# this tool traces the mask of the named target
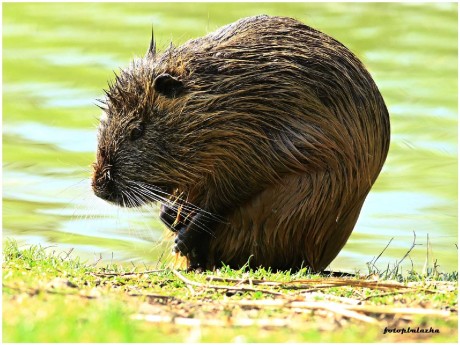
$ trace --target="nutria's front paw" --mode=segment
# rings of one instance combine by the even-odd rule
[[[192,248],[194,247],[196,239],[196,236],[193,236],[193,231],[188,231],[187,227],[186,226],[182,226],[179,230],[178,228],[177,234],[175,239],[175,243],[173,248],[174,252],[179,253],[184,256],[186,256],[190,253]]]
[[[210,234],[212,234],[212,224],[209,220],[205,221],[202,214],[198,213],[188,221],[188,224],[179,228],[175,240],[175,244],[173,248],[175,252],[187,257],[189,262],[188,265],[188,270],[201,270],[206,267],[208,247],[209,247]]]
[[[175,240],[175,244],[173,248],[175,252],[187,257],[188,261],[187,271],[202,271],[205,267],[206,249],[202,244],[203,239],[201,238],[200,234],[196,232],[192,229],[186,227],[182,227],[177,233]]]

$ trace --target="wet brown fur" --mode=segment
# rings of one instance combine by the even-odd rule
[[[362,63],[343,45],[330,37],[290,18],[258,16],[240,20],[204,37],[189,41],[180,47],[171,47],[160,55],[149,52],[144,58],[136,60],[120,75],[107,93],[107,120],[101,122],[94,180],[105,178],[116,183],[126,196],[120,203],[147,202],[149,198],[138,191],[140,185],[163,185],[183,195],[189,203],[225,218],[213,230],[215,237],[211,240],[207,266],[211,268],[223,262],[238,268],[250,259],[251,265],[285,269],[309,266],[316,270],[324,269],[337,255],[351,234],[366,196],[381,170],[389,148],[390,130],[388,113],[380,92]],[[170,99],[154,91],[151,80],[162,73],[168,73],[184,82],[184,93]],[[127,138],[130,128],[140,122],[147,123],[145,135],[140,142],[129,142]]]

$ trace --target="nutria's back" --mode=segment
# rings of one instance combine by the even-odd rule
[[[390,135],[388,112],[378,89],[363,65],[348,49],[331,37],[289,18],[258,16],[240,20],[202,38],[192,40],[177,48],[172,47],[158,56],[153,44],[145,57],[136,61],[124,72],[107,93],[108,120],[101,124],[98,158],[95,168],[94,186],[96,193],[109,200],[124,204],[124,199],[130,199],[134,205],[157,199],[167,204],[165,192],[181,196],[183,219],[190,218],[191,222],[183,221],[183,229],[178,232],[180,241],[189,241],[179,236],[200,230],[207,238],[201,265],[209,267],[225,262],[239,267],[252,257],[252,264],[279,268],[289,268],[308,265],[321,270],[336,256],[350,235],[364,200],[381,169],[388,151]],[[194,217],[209,212],[225,220],[216,222]],[[193,223],[199,223],[196,230],[190,230]],[[195,246],[190,239],[189,247]]]

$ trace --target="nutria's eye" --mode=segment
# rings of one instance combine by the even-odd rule
[[[131,130],[130,135],[130,140],[133,141],[139,138],[143,135],[144,131],[144,126],[143,124],[139,124]]]

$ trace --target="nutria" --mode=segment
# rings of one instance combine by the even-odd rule
[[[243,19],[198,39],[191,40],[178,47],[170,46],[163,54],[157,54],[153,36],[146,55],[134,61],[115,78],[101,104],[105,114],[100,122],[97,154],[92,185],[96,195],[113,203],[130,207],[158,201],[163,205],[160,217],[176,234],[175,251],[187,256],[189,268],[209,269],[224,264],[237,268],[247,263],[252,267],[264,266],[274,269],[296,269],[307,266],[317,271],[323,269],[335,258],[350,236],[364,201],[378,175],[387,156],[390,137],[389,116],[383,99],[372,78],[358,58],[338,41],[293,19],[263,15]]]

